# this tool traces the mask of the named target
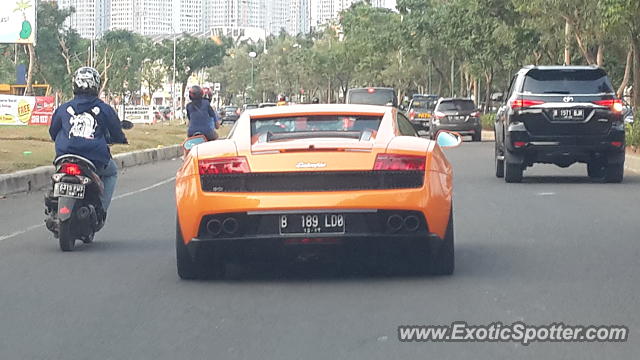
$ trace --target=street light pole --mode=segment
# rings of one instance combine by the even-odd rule
[[[253,51],[250,51],[248,55],[251,59],[251,88],[255,95],[255,91],[254,72],[254,60],[257,55],[257,53]]]
[[[177,38],[177,34],[175,33],[175,29],[173,29],[174,33],[173,44],[173,68],[172,89],[172,109],[174,117],[175,118],[177,114],[176,113],[175,95],[175,91],[176,71],[177,71],[176,66],[176,51],[177,43],[176,45]]]

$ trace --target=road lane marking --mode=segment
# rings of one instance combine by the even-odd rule
[[[541,192],[536,195],[540,196],[552,196],[556,194],[555,192]]]
[[[143,188],[116,196],[111,200],[118,200],[124,198],[144,192],[158,187],[174,181],[176,178],[174,175],[174,177],[167,179],[147,187]],[[6,235],[0,235],[0,242],[23,234],[41,227],[45,227],[45,224],[36,224],[38,225],[33,225],[26,228]]]

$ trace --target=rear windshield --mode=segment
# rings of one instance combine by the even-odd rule
[[[583,69],[577,70],[573,69],[561,70],[539,70],[535,69],[528,72],[524,80],[523,89],[523,93],[538,94],[588,94],[613,93],[612,85],[605,72],[600,69]]]
[[[252,137],[268,133],[293,133],[298,132],[307,134],[311,132],[315,133],[330,132],[352,132],[357,131],[361,132],[366,130],[377,131],[382,119],[382,115],[378,116],[344,115],[314,115],[312,116],[284,117],[275,118],[255,119],[251,119],[251,133]]]
[[[246,104],[245,109],[253,109],[258,108],[258,105],[247,105]]]
[[[411,107],[414,109],[421,110],[432,110],[434,109],[437,102],[437,98],[425,97],[414,97]]]
[[[239,108],[235,107],[227,107],[223,109],[225,110],[223,111],[230,112],[234,112]]]
[[[352,104],[386,105],[395,105],[396,103],[395,94],[393,90],[381,89],[358,89],[356,90],[349,90],[348,96],[347,103]]]
[[[472,100],[447,100],[441,102],[438,107],[438,111],[454,111],[463,112],[467,111],[468,112],[473,111],[477,108]]]

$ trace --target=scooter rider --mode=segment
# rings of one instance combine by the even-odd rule
[[[209,141],[216,140],[218,136],[214,129],[219,127],[217,120],[217,115],[213,109],[211,108],[209,100],[203,98],[204,93],[201,87],[196,85],[190,88],[189,93],[189,97],[191,101],[186,107],[187,117],[189,121],[188,132],[187,136],[189,137],[193,136],[197,133],[203,134]],[[216,119],[212,123],[212,118]]]
[[[212,97],[213,99],[213,93],[211,89],[207,87],[203,87],[203,99],[205,99],[209,101],[211,107]],[[214,115],[211,119],[212,122],[214,126],[214,129],[219,129],[221,125],[218,113],[214,109]]]
[[[122,130],[121,122],[115,110],[98,98],[102,78],[96,69],[89,67],[81,67],[74,73],[72,87],[73,85],[74,99],[58,107],[53,115],[49,131],[50,136],[55,142],[56,156],[72,154],[84,157],[92,161],[96,167],[96,172],[104,184],[104,191],[100,197],[102,209],[98,209],[104,222],[117,182],[118,169],[110,154],[109,143],[116,143],[127,144],[128,142]]]

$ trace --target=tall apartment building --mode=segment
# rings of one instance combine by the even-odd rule
[[[151,35],[163,33],[171,33],[173,25],[172,20],[173,9],[172,4],[172,0],[110,0],[109,30],[124,29],[144,35]]]
[[[76,11],[66,20],[66,25],[74,29],[79,33],[81,37],[88,38],[99,38],[108,28],[108,10],[109,0],[57,0],[58,6],[62,9],[73,7]]]
[[[317,27],[337,18],[340,12],[348,8],[355,3],[364,0],[311,0],[311,27]],[[395,8],[396,2],[395,0],[370,0],[371,5],[374,7],[384,7],[392,9]]]

